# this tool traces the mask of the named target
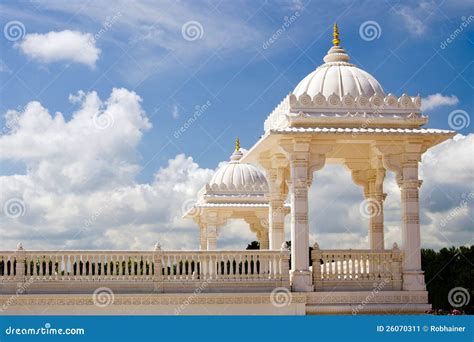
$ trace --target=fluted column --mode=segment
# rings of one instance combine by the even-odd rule
[[[402,244],[401,248],[403,252],[402,272],[403,290],[410,291],[422,291],[426,290],[423,272],[421,266],[421,250],[419,200],[419,189],[422,183],[418,176],[418,166],[422,154],[426,149],[422,142],[415,140],[403,142],[398,145],[376,145],[377,150],[383,154],[383,163],[387,170],[395,171],[397,182],[401,191],[401,222]]]
[[[207,228],[207,250],[216,250],[217,248],[217,227],[214,223],[214,225],[208,225]]]
[[[418,167],[419,155],[415,154],[408,154],[404,156],[404,161],[402,167],[402,177],[399,181],[401,193],[402,234],[402,248],[404,252],[403,265],[403,289],[411,291],[422,290],[426,289],[423,272],[421,266],[421,247],[419,213],[419,189],[422,183],[418,178]]]
[[[205,225],[206,235],[206,243],[207,241],[206,248],[208,250],[213,250],[217,249],[218,228],[226,223],[226,217],[223,212],[213,211],[208,211],[203,216],[203,224]]]
[[[206,225],[202,223],[200,225],[199,223],[200,232],[199,239],[200,243],[199,248],[200,246],[200,250],[206,250],[207,248],[207,236]]]
[[[281,194],[277,193],[270,193],[269,210],[269,245],[270,249],[275,250],[279,250],[284,242],[285,238],[284,227],[284,219],[285,215],[284,210],[284,200]]]
[[[289,153],[290,165],[290,179],[288,182],[289,194],[291,205],[291,271],[292,287],[293,291],[304,292],[308,292],[313,290],[311,275],[309,268],[309,236],[308,213],[308,192],[309,152],[296,152]]]
[[[385,175],[385,169],[378,169],[373,171],[372,177],[369,178],[369,192],[366,198],[371,202],[373,210],[371,212],[369,216],[369,241],[370,249],[375,250],[384,250],[384,202],[386,195],[383,191],[383,182]]]
[[[268,231],[269,237],[269,246],[271,250],[280,250],[281,247],[285,240],[285,230],[284,226],[285,216],[285,211],[284,202],[287,195],[286,191],[285,176],[287,163],[286,158],[280,154],[266,160],[261,160],[261,164],[266,168],[269,184],[269,206],[268,219],[269,227]]]

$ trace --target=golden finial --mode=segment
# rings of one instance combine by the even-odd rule
[[[337,23],[334,23],[333,30],[333,39],[332,41],[334,46],[338,46],[340,45],[339,32],[338,28]]]
[[[239,151],[240,149],[240,141],[238,136],[235,141],[235,151]]]

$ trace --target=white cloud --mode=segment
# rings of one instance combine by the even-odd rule
[[[17,44],[17,47],[26,55],[30,58],[38,60],[43,63],[49,63],[62,61],[79,63],[94,67],[99,57],[101,50],[96,46],[94,38],[91,33],[84,33],[77,31],[63,30],[65,31],[52,31],[44,34],[32,33],[26,35],[24,39]]]
[[[15,161],[24,163],[27,171],[24,175],[0,176],[0,203],[2,207],[11,198],[21,199],[25,206],[25,214],[15,219],[8,217],[3,210],[0,216],[0,248],[14,248],[17,241],[23,241],[28,248],[149,248],[159,239],[166,248],[197,248],[197,229],[191,221],[182,219],[183,207],[186,200],[194,198],[198,190],[213,175],[211,170],[201,168],[189,157],[178,155],[156,172],[154,180],[148,184],[139,184],[134,180],[141,167],[137,164],[137,146],[144,131],[151,127],[141,107],[139,95],[125,89],[114,89],[107,101],[102,101],[95,92],[87,93],[81,92],[71,97],[80,106],[68,122],[61,113],[51,114],[38,102],[30,102],[22,112],[8,111],[6,115],[17,124],[7,134],[0,136],[0,146],[2,162]],[[110,117],[113,123],[107,127],[98,126],[94,120],[98,114]]]
[[[446,246],[472,244],[474,225],[474,199],[463,202],[474,190],[474,163],[470,157],[470,151],[474,150],[474,133],[467,136],[459,135],[452,139],[431,149],[424,155],[419,177],[423,180],[420,196],[422,247],[441,248]],[[363,198],[361,188],[353,184],[349,172],[341,166],[329,165],[315,173],[314,183],[310,190],[310,211],[311,243],[317,241],[322,248],[368,248],[368,222],[359,214],[359,205]],[[401,234],[400,191],[392,173],[388,173],[384,185],[385,191],[388,195],[384,204],[385,224],[385,247],[390,248],[394,242],[401,243]],[[462,205],[462,210],[455,209]]]
[[[91,21],[93,29],[87,25],[87,31],[96,34],[92,30],[103,26],[106,18],[113,18],[120,13],[119,17],[113,24],[100,38],[105,47],[110,42],[127,52],[128,58],[123,58],[117,61],[114,70],[120,73],[123,78],[135,85],[157,71],[166,72],[170,70],[170,65],[182,67],[195,67],[209,61],[210,54],[216,54],[220,59],[233,54],[237,49],[240,54],[248,53],[255,55],[254,47],[260,46],[264,38],[261,28],[254,25],[247,20],[247,16],[239,16],[235,15],[237,9],[244,11],[250,11],[253,5],[244,10],[243,5],[225,1],[217,6],[213,3],[179,2],[172,2],[160,0],[152,2],[138,0],[132,6],[126,1],[117,1],[112,5],[105,2],[95,2],[93,6],[87,7],[87,16]],[[84,6],[79,3],[59,1],[49,1],[41,4],[42,9],[62,13],[66,18],[74,15],[84,10]],[[205,33],[201,39],[194,41],[188,41],[182,37],[182,26],[189,21],[196,21],[200,23]],[[60,22],[61,27],[68,27],[69,22]]]
[[[407,5],[397,6],[395,8],[395,12],[401,17],[402,21],[405,25],[410,34],[417,36],[421,36],[426,32],[427,28],[427,21],[430,17],[432,13],[435,9],[434,7],[434,3],[426,1],[420,1],[415,8]]]
[[[150,183],[138,183],[136,179],[139,172],[137,148],[144,132],[151,127],[141,107],[141,100],[138,95],[125,89],[114,89],[107,100],[101,100],[95,92],[79,92],[70,99],[79,106],[67,122],[61,113],[52,114],[38,102],[30,102],[23,111],[10,110],[6,114],[7,120],[13,123],[9,132],[0,136],[0,160],[3,164],[12,161],[23,163],[26,171],[22,174],[0,176],[0,208],[12,197],[24,201],[25,214],[17,218],[9,218],[4,210],[0,214],[0,248],[11,249],[21,240],[27,248],[151,249],[155,241],[159,240],[166,249],[198,249],[198,228],[191,220],[181,219],[188,201],[194,199],[198,191],[212,176],[213,170],[202,168],[190,157],[181,154],[169,160],[167,164],[158,170]],[[423,247],[439,247],[472,243],[474,200],[462,202],[473,191],[474,177],[474,166],[469,153],[474,147],[474,135],[458,136],[425,153],[420,175],[424,181],[421,194]],[[315,174],[315,180],[310,192],[310,209],[311,243],[318,241],[322,248],[367,248],[367,221],[360,216],[359,205],[363,199],[361,188],[353,184],[349,172],[341,166],[327,166]],[[386,248],[401,240],[400,223],[400,192],[391,173],[384,184],[388,195],[385,205]],[[221,248],[244,248],[255,237],[243,221],[233,221],[221,229],[219,244]],[[111,119],[106,127],[97,125],[103,115]],[[286,233],[290,233],[288,219]]]
[[[421,109],[422,111],[431,110],[437,109],[438,107],[445,106],[452,106],[458,104],[459,102],[458,98],[454,95],[447,96],[439,93],[435,93],[437,94],[432,94],[427,96],[427,97],[422,98],[422,104]]]

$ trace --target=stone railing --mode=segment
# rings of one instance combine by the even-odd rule
[[[202,291],[242,292],[255,291],[267,291],[280,286],[289,287],[289,251],[163,251],[159,248],[152,251],[26,251],[21,246],[15,251],[0,251],[0,293],[15,292],[15,285],[25,282],[24,293],[90,292],[101,286],[106,286],[118,292],[191,292],[198,288]]]
[[[311,253],[313,280],[315,291],[342,290],[365,290],[377,288],[380,290],[401,290],[402,286],[402,255],[396,244],[389,250],[321,250],[317,244],[315,244]]]

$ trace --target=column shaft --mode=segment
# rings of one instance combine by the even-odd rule
[[[418,161],[403,164],[403,176],[400,183],[401,195],[402,231],[402,248],[404,253],[403,260],[403,289],[413,291],[426,289],[423,272],[421,268],[421,250],[419,212],[419,189],[421,182],[418,178]]]
[[[279,250],[284,242],[284,219],[285,215],[284,210],[284,199],[282,198],[282,194],[279,193],[275,194],[271,194],[271,198],[269,204],[269,246],[271,250]]]
[[[208,225],[207,230],[207,250],[216,250],[217,248],[217,226],[213,225]]]
[[[311,274],[309,270],[309,237],[308,214],[308,162],[307,158],[301,159],[291,158],[290,167],[291,179],[289,183],[289,191],[291,202],[291,265],[292,287],[294,291],[306,292],[312,291],[312,285]]]

